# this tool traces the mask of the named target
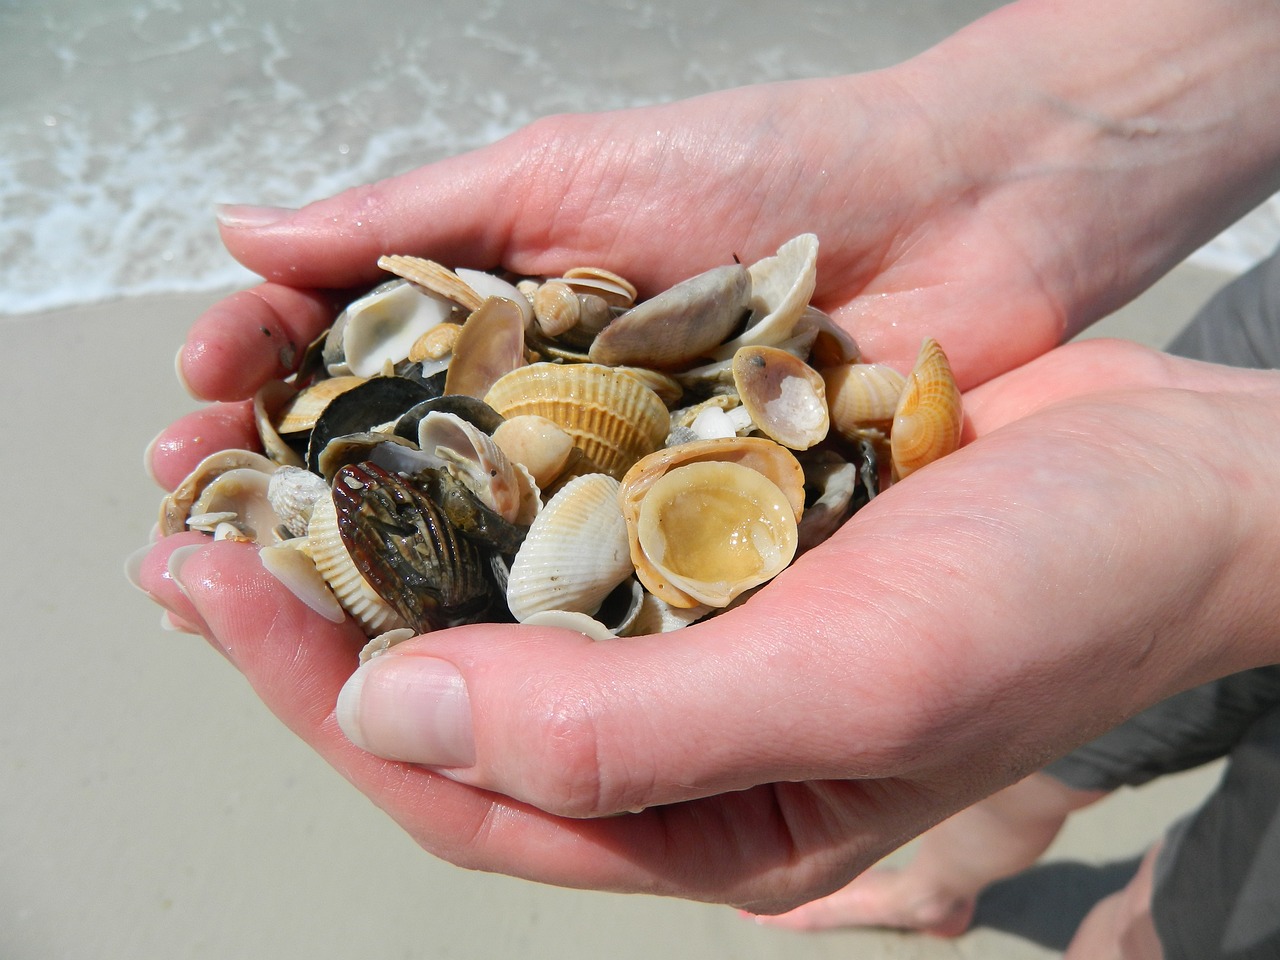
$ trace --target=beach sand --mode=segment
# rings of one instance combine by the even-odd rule
[[[441,0],[424,23],[405,27],[402,4],[370,0],[356,21],[337,4],[267,0],[253,7],[143,0],[131,6],[61,3],[0,10],[8,98],[0,104],[0,131],[18,164],[0,163],[0,206],[21,229],[0,242],[0,322],[12,360],[0,391],[12,425],[1,455],[9,495],[0,591],[7,665],[0,677],[6,720],[0,731],[0,959],[266,957],[281,960],[360,956],[479,960],[613,958],[1054,957],[1091,895],[1123,879],[1123,865],[1203,793],[1216,771],[1206,769],[1117,797],[1077,818],[1043,868],[1002,885],[983,901],[976,929],[954,944],[878,931],[806,936],[758,928],[725,908],[643,897],[568,891],[458,869],[430,857],[270,715],[231,666],[197,638],[160,630],[158,609],[124,581],[124,559],[147,541],[161,495],[142,470],[143,448],[164,425],[197,405],[179,388],[171,366],[186,329],[217,292],[172,293],[224,283],[231,262],[218,252],[206,211],[214,200],[292,204],[472,145],[543,112],[646,103],[738,83],[884,66],[911,55],[999,3],[923,0],[907,5],[735,2],[663,6],[618,0],[506,5],[500,0]],[[1222,278],[1210,270],[1184,265],[1134,305],[1092,330],[1161,345]],[[105,302],[31,313],[33,303]],[[139,289],[166,293],[109,299]]]
[[[360,955],[443,958],[743,957],[1041,958],[1054,956],[1092,896],[1123,879],[1125,864],[1203,793],[1216,771],[1200,770],[1113,798],[1075,820],[1044,866],[998,887],[983,902],[976,928],[954,944],[898,933],[855,931],[808,935],[758,928],[725,908],[652,898],[569,891],[460,870],[427,855],[267,712],[232,667],[197,638],[160,630],[158,608],[128,586],[121,571],[127,555],[146,542],[160,495],[142,470],[142,450],[167,421],[194,406],[172,376],[172,359],[188,325],[213,294],[138,298],[8,320],[4,328],[21,359],[0,390],[10,410],[41,413],[34,441],[20,442],[12,431],[3,455],[11,495],[0,604],[6,612],[8,663],[0,678],[7,718],[0,736],[0,864],[0,958],[271,957],[276,960]],[[1132,306],[1094,330],[1160,344],[1222,279],[1211,271],[1183,266]]]

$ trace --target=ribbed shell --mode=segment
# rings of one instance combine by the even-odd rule
[[[890,441],[894,475],[902,478],[958,448],[963,415],[961,395],[944,352],[936,340],[926,337],[897,407],[890,435]]]
[[[590,461],[618,480],[636,460],[661,446],[669,430],[669,413],[656,393],[627,373],[597,364],[567,364],[536,363],[516,370],[501,378],[483,399],[504,418],[530,414],[547,418],[566,431]]]

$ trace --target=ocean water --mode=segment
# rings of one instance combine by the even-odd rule
[[[0,0],[0,314],[19,314],[140,294],[222,289],[253,281],[222,249],[213,226],[212,206],[220,202],[293,206],[492,141],[539,116],[557,112],[619,108],[688,96],[728,86],[883,67],[912,55],[999,4],[996,0],[918,0],[899,6],[864,0],[718,0],[647,2],[640,0],[363,0],[358,4],[328,0]],[[1272,206],[1216,253],[1219,263],[1240,266],[1280,236],[1280,206]]]

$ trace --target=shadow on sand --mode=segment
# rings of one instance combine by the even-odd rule
[[[1084,917],[1096,902],[1125,886],[1137,870],[1141,857],[1098,866],[1074,862],[1057,862],[1040,865],[991,886],[979,898],[973,926],[995,929],[1018,936],[1050,949],[1064,950]]]

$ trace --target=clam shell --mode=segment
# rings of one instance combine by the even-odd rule
[[[751,279],[745,267],[735,264],[712,269],[682,282],[621,314],[594,339],[589,352],[591,362],[614,365],[632,365],[661,370],[678,370],[711,353],[738,325],[748,309],[751,293]]]
[[[404,628],[410,626],[375,590],[356,567],[338,530],[336,509],[330,496],[316,502],[309,526],[306,541],[299,548],[310,559],[345,611],[357,621],[367,636],[372,637],[389,630]]]
[[[567,432],[589,460],[617,479],[640,457],[660,447],[669,430],[669,415],[665,405],[655,392],[628,374],[599,364],[560,364],[538,363],[518,369],[500,379],[484,398],[501,416],[538,415],[551,420]]]
[[[524,318],[516,302],[493,296],[486,300],[465,322],[455,344],[445,383],[445,394],[482,398],[502,376],[524,365]]]
[[[483,299],[498,297],[511,300],[520,308],[525,327],[532,323],[534,318],[530,300],[518,286],[500,277],[488,272],[461,267],[457,267],[454,272],[476,292]]]
[[[429,459],[428,466],[444,466],[478,496],[481,501],[509,522],[529,524],[536,509],[529,503],[528,488],[516,467],[493,438],[456,414],[432,410],[419,423],[418,448]],[[531,498],[537,502],[536,494]]]
[[[650,591],[673,606],[688,607],[707,602],[674,581],[651,561],[639,539],[640,513],[653,487],[669,472],[689,465],[706,462],[735,464],[759,473],[781,492],[791,510],[791,527],[795,526],[803,513],[805,497],[803,468],[792,453],[772,440],[758,437],[734,437],[723,439],[698,440],[655,452],[639,460],[621,481],[619,497],[628,530],[632,561],[641,580]]]
[[[751,283],[751,316],[743,333],[722,345],[713,355],[718,359],[725,359],[733,356],[739,348],[749,345],[777,345],[791,338],[807,307],[816,286],[818,239],[813,233],[800,235],[784,243],[774,256],[760,260],[749,268]]]
[[[203,459],[172,492],[162,500],[158,522],[158,531],[162,537],[185,531],[188,517],[194,514],[210,513],[208,505],[196,506],[207,488],[225,473],[245,469],[260,473],[268,479],[276,468],[276,464],[263,455],[245,450],[232,449],[219,451]]]
[[[492,433],[492,439],[509,459],[524,466],[540,489],[546,489],[555,481],[569,464],[571,456],[577,449],[571,436],[558,425],[544,417],[533,415],[523,415],[507,419]]]
[[[890,435],[890,443],[894,475],[900,479],[958,448],[963,415],[961,395],[944,352],[936,340],[926,337],[897,406]]]
[[[253,404],[255,423],[265,454],[276,463],[298,467],[303,466],[304,461],[301,455],[282,438],[275,425],[281,418],[284,407],[294,401],[298,392],[294,385],[278,380],[271,380],[264,384],[254,395]]]
[[[340,395],[366,382],[366,378],[354,376],[339,376],[320,380],[295,393],[291,398],[282,403],[271,422],[275,429],[282,437],[311,431],[330,403]]]
[[[568,339],[569,346],[586,348],[613,317],[613,312],[605,298],[589,293],[581,293],[566,281],[554,280],[541,284],[533,300],[534,313],[540,331],[545,337],[556,338],[572,334]]]
[[[567,269],[560,278],[579,293],[592,293],[606,300],[610,306],[626,309],[634,305],[637,298],[637,289],[632,283],[620,275],[601,267],[584,266]]]
[[[832,429],[848,439],[857,439],[871,429],[887,433],[906,384],[906,378],[894,368],[884,364],[853,363],[826,367],[820,371],[825,384]]]
[[[345,616],[344,608],[320,573],[314,562],[303,548],[306,540],[296,539],[277,544],[264,546],[259,552],[259,558],[264,568],[310,608],[333,623],[341,622]]]
[[[745,346],[735,353],[732,365],[733,376],[739,398],[757,427],[770,438],[792,450],[805,450],[824,440],[830,427],[825,386],[822,376],[807,364],[787,351],[767,346]]]
[[[382,285],[350,304],[339,317],[325,343],[325,364],[333,376],[351,374],[366,377],[379,375],[389,363],[393,365],[407,358],[412,345],[429,328],[448,319],[455,308],[451,301],[425,291],[409,281],[397,279]]]
[[[573,611],[590,615],[596,613],[605,597],[632,574],[627,531],[618,500],[619,481],[599,472],[573,479],[556,493],[534,521],[511,566],[507,588],[508,609],[521,622],[536,612],[552,610]]]
[[[742,593],[773,578],[793,560],[797,546],[797,522],[787,495],[763,474],[739,464],[723,461],[689,463],[668,471],[654,483],[640,503],[635,525],[636,541],[648,563],[637,566],[637,575],[653,593],[676,605],[682,605],[666,593],[673,587],[697,602],[723,608]]]

